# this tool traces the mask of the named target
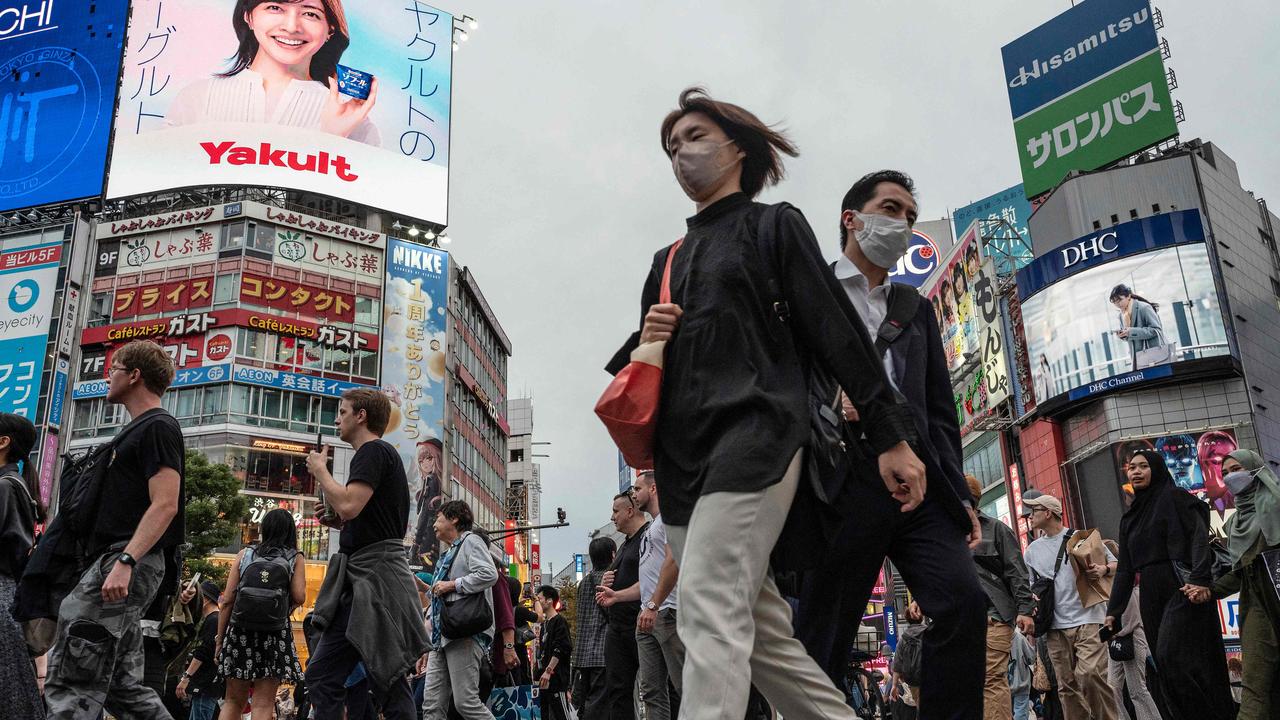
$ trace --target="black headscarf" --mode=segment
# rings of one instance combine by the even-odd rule
[[[1154,450],[1146,449],[1135,452],[1132,457],[1143,456],[1151,467],[1151,481],[1147,488],[1135,491],[1134,501],[1121,519],[1120,528],[1121,542],[1125,545],[1134,571],[1154,563],[1174,560],[1192,564],[1192,535],[1201,523],[1207,529],[1209,518],[1209,506],[1190,493],[1176,485],[1162,455]]]

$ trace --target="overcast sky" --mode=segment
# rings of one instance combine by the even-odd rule
[[[610,497],[616,490],[616,450],[591,409],[609,377],[600,369],[639,321],[639,293],[653,252],[681,235],[692,206],[675,183],[658,141],[658,125],[683,88],[696,83],[786,128],[801,150],[782,185],[763,194],[763,201],[787,200],[804,210],[828,256],[834,260],[839,199],[858,176],[888,166],[906,171],[917,180],[922,219],[933,219],[1020,181],[999,47],[1070,7],[1068,0],[984,0],[966,4],[940,0],[755,2],[744,0],[627,3],[605,0],[438,0],[446,10],[479,18],[480,27],[454,57],[450,230],[455,261],[471,268],[514,346],[509,395],[534,397],[535,440],[552,442],[542,463],[543,521],[553,521],[556,506],[567,509],[572,527],[542,534],[543,560],[560,568],[585,548],[587,531],[608,522]],[[1187,111],[1181,137],[1210,139],[1237,161],[1244,187],[1280,206],[1280,96],[1273,32],[1280,26],[1280,5],[1272,0],[1234,0],[1219,6],[1191,0],[1159,1],[1179,86],[1173,93]]]

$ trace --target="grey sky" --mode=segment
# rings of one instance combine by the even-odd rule
[[[922,219],[934,218],[1020,181],[999,47],[1068,8],[1068,0],[791,2],[727,1],[621,3],[609,1],[439,0],[447,10],[477,17],[481,26],[454,57],[450,249],[458,262],[471,267],[515,347],[509,391],[534,396],[535,440],[553,442],[542,465],[544,521],[565,506],[573,527],[542,534],[543,562],[560,567],[585,548],[585,532],[608,521],[610,496],[616,491],[616,451],[591,408],[608,379],[601,367],[638,322],[639,292],[653,251],[680,236],[693,207],[676,185],[658,143],[658,125],[682,88],[695,83],[788,129],[802,156],[788,163],[788,180],[761,196],[764,201],[788,200],[804,210],[828,256],[835,257],[837,205],[852,181],[867,171],[889,166],[907,171],[918,181]],[[1159,1],[1179,86],[1174,95],[1187,110],[1181,137],[1211,139],[1238,162],[1244,186],[1280,207],[1280,95],[1272,33],[1280,24],[1280,3],[1250,0],[1214,5],[1188,0]]]

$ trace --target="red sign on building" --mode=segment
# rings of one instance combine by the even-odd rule
[[[306,316],[340,322],[354,322],[354,295],[277,278],[271,278],[247,273],[242,276],[240,302],[276,309],[288,313],[299,313]]]
[[[113,319],[119,320],[140,315],[148,315],[192,309],[211,308],[214,277],[204,277],[179,280],[160,284],[116,289],[113,305]]]

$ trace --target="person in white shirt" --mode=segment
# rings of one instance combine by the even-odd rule
[[[1045,534],[1028,546],[1024,557],[1032,578],[1033,588],[1038,579],[1053,579],[1054,617],[1047,639],[1049,654],[1059,686],[1059,693],[1066,720],[1117,720],[1117,710],[1108,677],[1108,651],[1099,634],[1106,614],[1106,602],[1102,600],[1085,608],[1076,585],[1076,573],[1069,557],[1064,557],[1055,577],[1055,567],[1060,550],[1072,533],[1063,523],[1062,503],[1052,495],[1042,494],[1028,501],[1024,495],[1024,516],[1029,516],[1032,528]],[[1092,566],[1090,577],[1114,576],[1117,558],[1108,550],[1106,566]]]
[[[196,81],[181,90],[166,114],[166,128],[203,123],[266,123],[318,130],[374,146],[381,146],[380,132],[368,117],[376,102],[378,82],[374,77],[367,100],[360,100],[339,96],[336,65],[351,41],[341,0],[285,0],[273,3],[263,0],[238,0],[231,20],[240,43],[232,67],[224,73]]]
[[[652,520],[641,541],[639,572],[641,611],[637,619],[636,638],[639,655],[641,695],[646,708],[646,717],[650,720],[668,720],[676,715],[682,683],[685,648],[676,631],[678,570],[667,539],[666,527],[661,518],[657,490],[652,469],[639,472],[634,487],[634,495],[637,505],[651,516]],[[668,681],[675,692],[675,698],[668,691]]]

